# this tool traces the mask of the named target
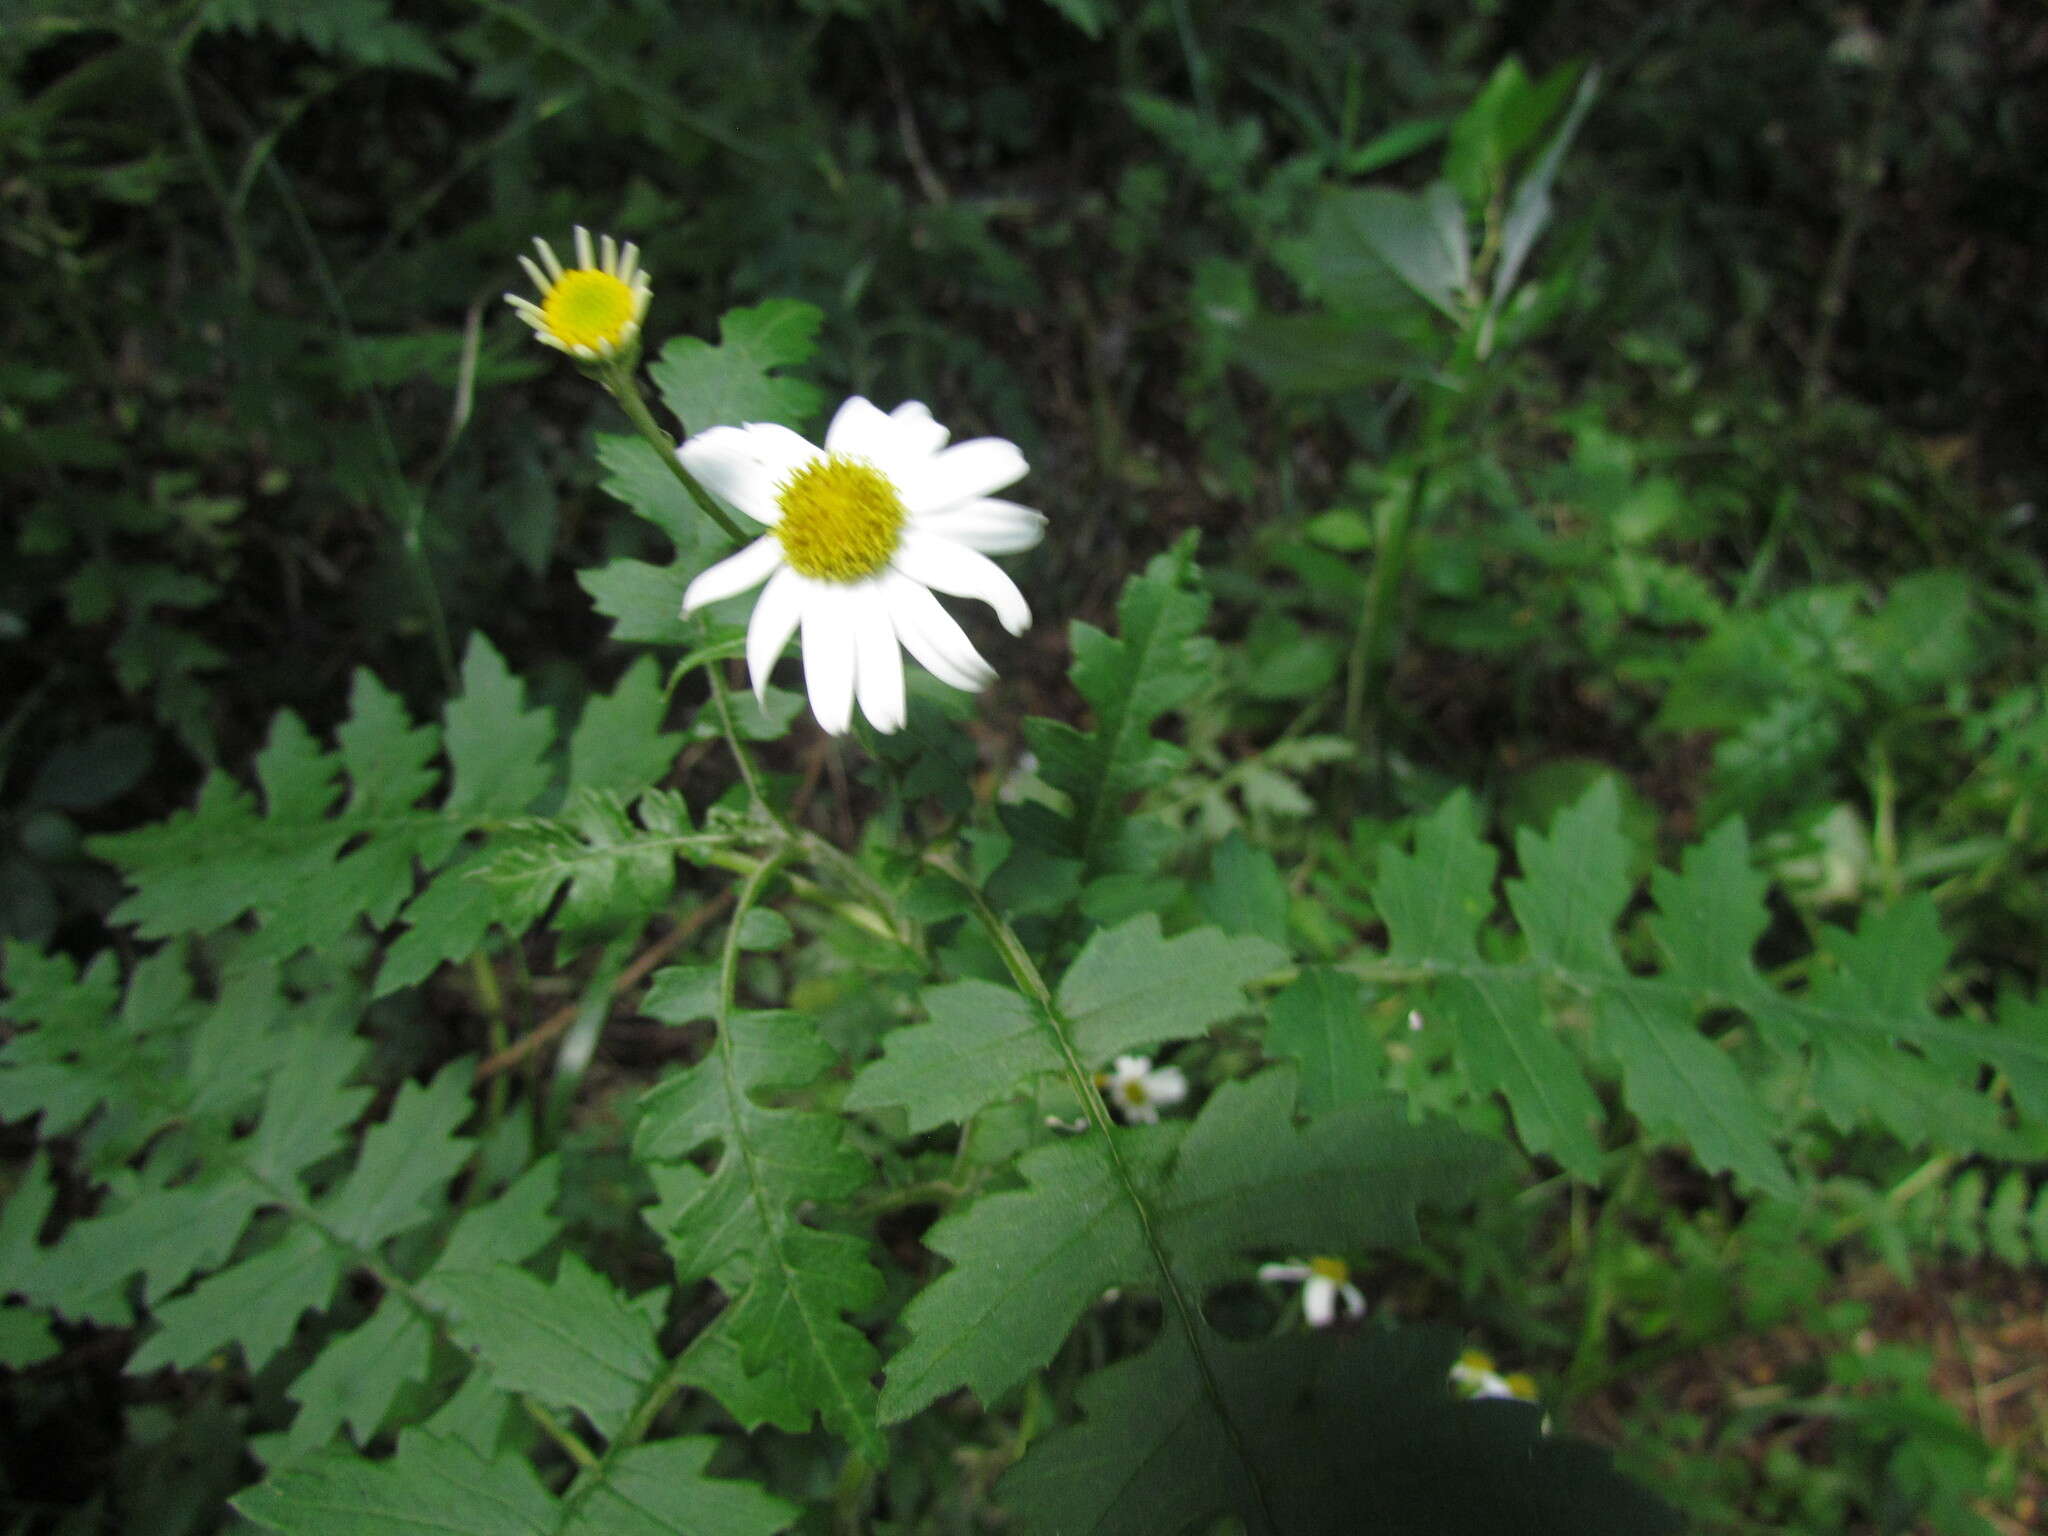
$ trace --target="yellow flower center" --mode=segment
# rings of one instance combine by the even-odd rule
[[[803,576],[848,584],[870,577],[885,568],[897,548],[906,513],[896,489],[886,477],[864,461],[833,455],[809,462],[778,490],[782,518],[772,527],[789,565]]]
[[[1473,1373],[1490,1373],[1496,1368],[1492,1357],[1483,1351],[1476,1349],[1467,1349],[1461,1355],[1458,1363],[1461,1368]]]
[[[1147,1092],[1141,1079],[1127,1079],[1120,1086],[1120,1091],[1126,1103],[1135,1106],[1144,1105],[1147,1101]]]
[[[1538,1391],[1535,1381],[1527,1374],[1517,1372],[1507,1376],[1504,1383],[1513,1397],[1525,1401],[1535,1401],[1538,1397]]]
[[[572,351],[581,348],[602,353],[620,345],[635,318],[636,300],[633,290],[612,273],[590,268],[571,269],[550,287],[543,300],[542,313],[551,336]]]
[[[1308,1260],[1308,1267],[1312,1274],[1334,1284],[1341,1285],[1348,1283],[1350,1276],[1348,1265],[1342,1260],[1324,1257],[1319,1257]]]

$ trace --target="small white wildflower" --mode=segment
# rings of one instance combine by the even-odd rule
[[[1450,1382],[1459,1395],[1467,1399],[1506,1399],[1535,1402],[1539,1395],[1533,1378],[1521,1373],[1500,1374],[1491,1356],[1479,1349],[1466,1349],[1449,1371]]]
[[[1097,1086],[1126,1122],[1136,1124],[1158,1123],[1160,1109],[1180,1102],[1187,1096],[1188,1086],[1184,1073],[1173,1067],[1154,1068],[1149,1057],[1126,1055],[1115,1058],[1112,1071],[1096,1073]]]
[[[683,615],[766,583],[753,609],[747,633],[747,662],[757,695],[763,693],[775,660],[799,627],[809,701],[820,726],[836,736],[849,728],[855,703],[878,731],[893,732],[907,719],[901,646],[944,683],[977,691],[996,675],[932,593],[985,600],[1013,636],[1029,628],[1030,609],[1015,583],[988,556],[1026,551],[1042,538],[1043,514],[992,495],[1028,472],[1021,450],[1006,440],[984,437],[946,447],[949,433],[922,403],[906,402],[888,414],[857,395],[839,407],[820,448],[786,427],[765,423],[714,427],[691,438],[677,451],[683,466],[716,497],[769,530],[764,536],[699,575],[684,592]]]
[[[1336,1321],[1340,1303],[1346,1320],[1356,1320],[1365,1314],[1367,1306],[1363,1293],[1351,1280],[1349,1266],[1341,1259],[1319,1256],[1307,1260],[1263,1264],[1258,1271],[1258,1279],[1268,1282],[1299,1282],[1302,1287],[1301,1298],[1304,1317],[1311,1327],[1324,1328]]]

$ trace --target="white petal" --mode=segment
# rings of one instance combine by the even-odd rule
[[[1264,1282],[1299,1282],[1307,1280],[1313,1272],[1305,1263],[1267,1263],[1260,1266],[1257,1273],[1258,1279]]]
[[[1157,1124],[1160,1118],[1158,1110],[1150,1104],[1136,1103],[1123,1103],[1120,1107],[1126,1123],[1148,1125]]]
[[[889,417],[863,396],[849,396],[837,410],[826,432],[824,446],[829,453],[876,460],[892,456],[897,443],[897,431]]]
[[[1328,1327],[1335,1319],[1337,1296],[1337,1285],[1323,1275],[1313,1274],[1304,1282],[1302,1294],[1304,1317],[1312,1328]]]
[[[897,426],[899,442],[907,452],[922,459],[937,454],[945,445],[950,435],[948,430],[934,420],[928,407],[918,401],[905,401],[890,413],[890,418]]]
[[[757,698],[765,704],[765,690],[775,662],[800,623],[810,584],[794,569],[784,566],[771,577],[756,603],[749,622],[746,646],[749,674]]]
[[[918,531],[942,537],[989,555],[1013,554],[1034,548],[1041,542],[1047,519],[1041,512],[1004,500],[984,497],[952,510],[926,514],[912,520],[910,526]]]
[[[1151,1065],[1150,1058],[1141,1055],[1127,1054],[1117,1056],[1113,1063],[1113,1075],[1119,1081],[1142,1080],[1150,1070]]]
[[[908,471],[897,481],[906,510],[914,515],[942,511],[994,493],[1014,483],[1029,471],[1020,449],[1006,439],[980,438],[957,444],[924,461],[912,471]]]
[[[820,457],[819,450],[794,431],[776,424],[756,423],[738,427],[718,426],[693,436],[678,449],[679,461],[705,488],[756,522],[773,525],[781,516],[776,490],[804,465]]]
[[[1363,1294],[1357,1286],[1347,1283],[1338,1288],[1338,1294],[1342,1301],[1347,1315],[1354,1319],[1361,1317],[1366,1313],[1366,1302]]]
[[[997,674],[981,656],[960,626],[925,586],[892,571],[882,575],[892,616],[901,643],[920,664],[947,685],[972,693],[986,686]]]
[[[1013,635],[1021,635],[1030,625],[1030,608],[1014,581],[987,557],[964,546],[922,536],[907,528],[891,561],[895,569],[911,579],[940,592],[981,600],[993,607],[1001,623]]]
[[[930,422],[928,411],[923,423],[893,415],[886,415],[866,399],[855,395],[841,405],[828,429],[825,441],[828,451],[869,462],[899,489],[922,472],[935,450],[929,434],[934,429],[943,445],[945,430]]]
[[[830,735],[842,735],[850,725],[854,699],[856,663],[853,628],[846,610],[843,589],[815,583],[803,608],[801,627],[806,684],[812,711],[820,726]]]
[[[763,536],[733,555],[702,572],[690,583],[684,595],[681,613],[686,616],[707,605],[744,592],[762,583],[782,564],[783,554],[779,542],[772,536]]]
[[[907,718],[904,670],[896,633],[879,583],[867,583],[848,590],[843,600],[851,617],[856,658],[856,690],[861,711],[878,731],[889,734],[901,728]]]
[[[1188,1087],[1185,1076],[1178,1068],[1166,1067],[1148,1073],[1144,1080],[1144,1087],[1149,1099],[1160,1106],[1168,1106],[1182,1101],[1187,1095]]]

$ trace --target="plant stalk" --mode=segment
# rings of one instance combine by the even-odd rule
[[[595,375],[615,400],[636,430],[650,444],[700,509],[735,544],[748,542],[748,537],[684,467],[677,456],[677,444],[654,419],[641,392],[636,373],[616,360],[609,360],[595,369]]]

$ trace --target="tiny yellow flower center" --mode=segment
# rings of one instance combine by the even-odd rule
[[[897,548],[906,513],[896,489],[886,477],[864,461],[833,455],[814,460],[797,471],[779,490],[778,501],[783,515],[772,530],[781,544],[788,564],[800,574],[818,580],[852,584],[884,569]]]
[[[1123,1081],[1119,1087],[1125,1103],[1136,1106],[1146,1104],[1148,1097],[1143,1080],[1133,1078]]]
[[[1533,1378],[1526,1374],[1517,1372],[1506,1376],[1504,1383],[1511,1395],[1520,1400],[1534,1402],[1538,1397],[1538,1390]]]
[[[1350,1272],[1347,1264],[1342,1260],[1324,1257],[1318,1257],[1309,1259],[1307,1266],[1312,1274],[1334,1284],[1341,1285],[1348,1283],[1350,1278]]]
[[[590,268],[567,270],[543,297],[542,312],[550,334],[568,349],[585,348],[600,352],[619,346],[635,317],[636,301],[634,291],[612,273]]]
[[[1494,1362],[1491,1356],[1479,1349],[1467,1349],[1461,1355],[1458,1363],[1461,1368],[1473,1373],[1491,1373],[1494,1369]]]

